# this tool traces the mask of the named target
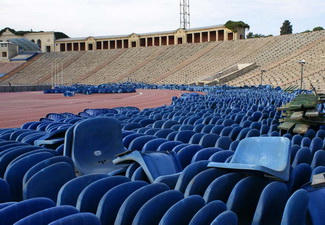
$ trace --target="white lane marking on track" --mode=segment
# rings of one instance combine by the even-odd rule
[[[140,96],[144,93],[143,92],[140,92],[136,95],[127,97],[124,99],[128,98],[131,98]]]

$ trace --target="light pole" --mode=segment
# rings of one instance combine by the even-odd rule
[[[260,84],[261,86],[263,82],[263,73],[267,71],[264,69],[260,69],[261,74],[260,77],[261,75],[260,79],[261,77]]]
[[[301,66],[301,73],[300,86],[301,91],[302,90],[303,76],[303,68],[306,63],[305,60],[299,60],[298,62]]]

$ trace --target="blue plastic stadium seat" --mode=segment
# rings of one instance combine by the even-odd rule
[[[229,150],[224,150],[217,152],[210,156],[209,161],[216,162],[222,162],[222,163],[226,162],[226,160],[233,156],[234,152],[235,151]]]
[[[75,178],[74,168],[68,163],[63,161],[61,162],[57,162],[50,165],[46,167],[39,171],[29,178],[27,182],[23,186],[23,199],[26,199],[38,197],[46,197],[51,199],[56,202],[57,200],[58,193],[61,187],[67,182],[74,178]]]
[[[179,201],[169,208],[169,209],[164,215],[161,220],[159,224],[174,224],[176,223],[180,225],[188,225],[191,220],[196,213],[205,205],[205,203],[202,197],[197,195],[193,195]]]
[[[107,173],[122,167],[121,165],[118,166],[113,164],[112,161],[116,155],[125,151],[122,141],[121,126],[119,122],[112,118],[99,117],[85,120],[76,125],[73,132],[72,147],[71,155],[75,165],[80,174],[103,173]]]
[[[175,186],[175,190],[177,190],[183,193],[185,192],[186,188],[192,179],[199,173],[207,169],[208,169],[207,166],[209,162],[208,160],[203,160],[196,162],[192,163],[185,168],[183,170],[180,174],[178,178],[177,182]]]
[[[301,142],[303,137],[299,134],[295,134],[292,138],[291,141],[293,146],[294,145],[299,145],[300,147]]]
[[[204,148],[200,145],[196,145],[192,144],[184,147],[177,152],[177,154],[178,160],[181,166],[181,168],[184,168],[191,163],[193,156],[200,150]]]
[[[131,143],[129,145],[128,150],[133,151],[135,150],[142,151],[142,149],[145,144],[151,140],[156,139],[157,137],[153,135],[145,135],[143,136],[137,137],[131,141]]]
[[[311,138],[310,138],[306,136],[304,138],[303,136],[301,143],[301,147],[309,147],[311,144]]]
[[[28,170],[25,174],[23,178],[23,187],[24,187],[29,179],[35,174],[46,167],[58,162],[65,162],[69,164],[70,164],[71,168],[74,169],[74,165],[71,159],[72,158],[70,158],[66,156],[56,156],[42,161],[36,164]]]
[[[189,224],[190,225],[195,225],[199,224],[203,225],[207,225],[211,224],[213,220],[223,212],[227,210],[225,203],[219,200],[216,200],[209,203],[204,206],[194,215]]]
[[[309,139],[313,139],[314,138],[316,134],[315,130],[312,129],[308,129],[306,133],[305,132],[304,137],[308,137]]]
[[[148,153],[146,152],[142,153],[138,151],[135,151],[120,155],[112,161],[117,164],[120,163],[129,163],[136,162],[140,165],[147,176],[150,182],[153,182],[156,178],[160,176],[165,175],[176,173],[181,171],[181,165],[175,153],[173,152],[152,152]],[[167,168],[166,165],[170,165]]]
[[[11,199],[11,194],[9,185],[4,179],[0,178],[0,203],[9,202]]]
[[[207,147],[209,148],[204,148],[200,150],[196,153],[195,154],[192,158],[192,159],[191,163],[202,160],[208,160],[213,154],[217,152],[222,151],[222,149],[214,147]]]
[[[171,151],[175,146],[183,144],[182,142],[178,141],[168,141],[164,143],[163,143],[158,147],[157,151]]]
[[[90,213],[77,213],[79,214],[75,214],[67,216],[49,223],[49,225],[82,225],[80,224],[87,225],[101,225],[100,221],[94,214]]]
[[[281,225],[305,225],[306,216],[307,212],[307,208],[309,200],[309,195],[307,191],[302,189],[300,189],[291,195],[286,204],[283,214],[281,222]]]
[[[214,147],[217,141],[220,137],[219,135],[211,133],[212,134],[204,134],[204,136],[202,136],[199,143],[198,144],[205,148],[210,147]]]
[[[280,137],[254,137],[250,138],[247,138],[241,141],[238,146],[230,162],[231,163],[222,163],[210,162],[209,167],[225,168],[235,170],[257,171],[265,173],[276,177],[282,180],[286,181],[289,179],[290,165],[290,140],[286,138]]]
[[[237,217],[238,215],[239,224],[246,225],[251,224],[261,193],[266,185],[269,183],[268,179],[257,177],[250,176],[243,179],[237,183],[231,192],[227,202],[227,209],[228,209],[236,213]]]
[[[316,151],[313,157],[311,164],[311,168],[313,169],[319,166],[325,166],[325,151],[323,150],[320,150]]]
[[[166,212],[168,210],[176,203],[183,199],[184,198],[183,194],[178,191],[173,190],[169,190],[161,193],[152,198],[143,205],[137,213],[133,220],[133,224],[150,225],[155,224],[159,224],[159,223]]]
[[[90,175],[86,175],[80,176],[71,180],[67,182],[60,188],[57,199],[57,205],[67,205],[76,206],[77,200],[79,195],[83,190],[85,188],[90,184],[98,180],[108,177],[108,175],[104,174],[88,174]]]
[[[203,196],[207,188],[213,180],[225,174],[225,170],[221,170],[213,168],[209,168],[201,172],[194,176],[186,188],[184,195],[186,197],[192,195],[198,195]]]
[[[238,218],[236,214],[233,212],[228,210],[224,212],[223,212],[212,221],[211,225],[237,225],[238,223]]]
[[[235,185],[242,179],[245,177],[243,174],[237,173],[229,173],[222,175],[210,183],[208,187],[207,187],[203,196],[204,200],[208,203],[215,200],[220,200],[224,202],[227,202],[230,194]]]
[[[166,138],[168,135],[169,134],[175,131],[172,129],[160,129],[162,130],[157,131],[154,135],[158,137],[159,138]]]
[[[163,138],[156,138],[152,140],[151,140],[146,143],[145,144],[142,149],[142,152],[154,151],[158,151],[157,150],[161,144],[166,142],[169,141]]]
[[[298,150],[292,163],[292,167],[294,167],[302,163],[305,163],[310,164],[310,163],[312,159],[312,154],[309,148],[307,147],[303,147]]]
[[[26,225],[30,224],[37,225],[46,225],[54,221],[67,216],[79,213],[79,211],[75,208],[71,206],[57,206],[59,207],[54,207],[42,210],[26,217],[22,219],[15,223],[15,225]]]
[[[0,153],[0,176],[3,177],[6,170],[10,163],[16,159],[14,158],[16,158],[26,153],[31,152],[35,152],[40,149],[44,149],[45,150],[44,148],[33,146],[29,145],[31,146],[18,146],[10,148],[5,150]],[[55,154],[54,150],[52,156]],[[52,154],[50,153],[48,152],[48,154]]]
[[[287,200],[288,192],[287,186],[283,182],[273,181],[265,187],[261,194],[261,195],[256,208],[252,223],[252,225],[269,225],[280,224],[282,218],[282,214]]]
[[[147,185],[139,189],[134,192],[124,201],[119,210],[114,224],[119,225],[125,225],[132,224],[132,222],[137,213],[144,204],[149,200],[155,196],[159,194],[169,190],[169,187],[165,184],[161,183],[157,183],[155,184]]]
[[[45,198],[34,198],[32,199],[26,200],[12,204],[0,210],[0,225],[6,225],[13,224],[23,218],[37,212],[45,209],[50,208],[55,206],[55,204],[52,200]]]
[[[288,190],[290,195],[294,192],[299,189],[310,180],[311,175],[312,171],[311,167],[307,164],[306,163],[302,163],[293,168],[291,172],[289,181],[287,183]]]
[[[28,170],[33,166],[43,160],[53,157],[53,155],[47,152],[42,152],[31,155],[30,155],[19,160],[8,166],[4,175],[4,178],[8,183],[9,184],[12,196],[12,199],[16,201],[22,200],[22,188],[23,182],[22,184],[23,177]]]
[[[128,196],[137,190],[149,184],[143,181],[135,181],[133,182],[128,182],[120,184],[107,191],[101,199],[98,205],[98,209],[97,210],[96,215],[100,220],[102,224],[114,224],[117,215],[119,210],[123,203],[127,198]]]
[[[232,139],[230,137],[226,136],[222,136],[216,141],[215,146],[216,147],[220,148],[224,150],[229,150],[229,148],[232,142]]]
[[[180,141],[184,143],[189,143],[189,141],[191,138],[196,132],[192,130],[180,130],[182,131],[178,131],[178,132],[175,136],[174,140],[176,141]]]
[[[315,152],[319,150],[323,150],[323,140],[321,138],[317,137],[313,138],[310,144],[309,149],[311,150],[312,154],[313,157],[315,153]]]
[[[202,138],[202,137],[206,135],[205,133],[197,133],[193,135],[189,141],[189,144],[199,144]]]
[[[77,199],[76,208],[82,212],[90,212],[96,214],[97,208],[99,203],[101,199],[107,191],[120,184],[125,183],[130,181],[130,179],[124,176],[114,176],[110,177],[106,177],[95,181],[91,183],[82,190],[79,195]]]

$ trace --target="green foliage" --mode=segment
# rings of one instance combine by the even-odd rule
[[[65,34],[66,33],[60,32],[54,32],[55,37],[56,41],[58,39],[64,38],[68,38],[70,37]]]
[[[12,33],[19,36],[22,36],[29,33],[40,33],[44,31],[39,31],[35,32],[31,30],[32,31],[15,31],[14,29],[7,27],[5,28],[0,31],[0,35],[2,35],[2,33],[4,33],[7,29]]]
[[[250,29],[250,26],[242,21],[232,21],[230,20],[226,22],[225,27],[230,30],[234,32],[237,32],[238,28],[249,29]]]
[[[317,31],[324,30],[324,28],[319,26],[317,28],[316,26],[313,30],[313,31]]]
[[[292,30],[293,32],[292,26],[289,20],[285,20],[283,23],[282,27],[280,29],[280,35],[291,34],[292,34]]]
[[[249,32],[248,34],[247,32],[246,38],[248,39],[252,38],[256,38],[269,37],[274,35],[269,35],[257,34],[259,33],[254,34],[253,32]]]

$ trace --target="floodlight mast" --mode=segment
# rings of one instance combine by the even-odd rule
[[[189,0],[180,0],[180,28],[187,29],[191,28],[190,27],[190,15]]]

